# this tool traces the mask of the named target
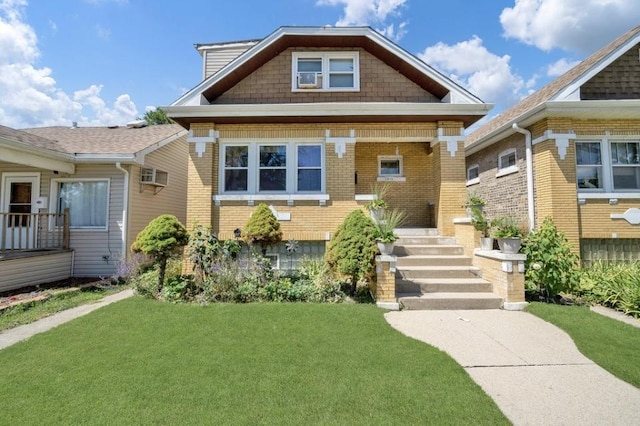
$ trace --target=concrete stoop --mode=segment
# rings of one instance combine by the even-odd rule
[[[435,229],[411,228],[413,229],[399,229],[395,231],[399,237],[393,252],[397,256],[396,275],[396,297],[405,310],[449,310],[480,309],[499,309],[504,301],[493,292],[491,283],[483,279],[480,269],[472,265],[472,259],[464,254],[462,246],[456,244],[455,238],[438,236]]]

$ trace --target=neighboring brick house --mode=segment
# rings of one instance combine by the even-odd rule
[[[221,238],[233,238],[233,230],[244,226],[258,202],[267,202],[280,218],[285,240],[294,239],[301,241],[302,252],[323,252],[325,243],[350,211],[361,208],[371,199],[370,188],[377,181],[387,181],[392,186],[387,201],[408,213],[407,225],[418,227],[437,227],[442,235],[453,235],[453,218],[462,215],[465,193],[464,130],[485,115],[491,107],[369,27],[282,27],[263,39],[196,46],[204,61],[204,81],[163,110],[190,132],[189,183],[187,222],[189,227],[196,223],[211,225]]]
[[[505,214],[514,215],[533,226],[539,225],[546,216],[550,216],[580,252],[585,264],[595,259],[614,260],[640,260],[640,27],[636,27],[592,55],[572,69],[481,127],[467,137],[466,146],[468,190],[477,192],[488,200],[487,213],[493,217]]]

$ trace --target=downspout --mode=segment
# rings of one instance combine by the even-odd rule
[[[121,255],[122,259],[127,259],[127,234],[128,212],[128,204],[129,182],[129,172],[121,166],[121,162],[116,162],[115,167],[124,173],[124,181],[122,221],[122,248]]]
[[[532,144],[531,132],[529,130],[519,127],[517,123],[513,123],[512,127],[515,131],[525,135],[526,161],[527,175],[526,173],[527,187],[527,198],[528,210],[529,230],[532,231],[535,227],[535,216],[534,193],[533,167]]]

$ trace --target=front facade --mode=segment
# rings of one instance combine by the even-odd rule
[[[69,277],[109,277],[117,273],[117,269],[137,235],[151,219],[163,213],[174,213],[182,222],[186,222],[187,153],[186,132],[177,125],[136,128],[106,128],[56,127],[27,129],[20,131],[0,126],[0,195],[2,226],[0,252],[0,291]],[[53,260],[34,267],[59,250],[73,252],[62,262]],[[67,227],[62,216],[68,208]]]
[[[640,259],[640,78],[640,27],[636,27],[588,58],[564,75],[486,124],[468,137],[466,150],[467,162],[467,188],[485,197],[488,201],[487,212],[492,217],[507,214],[513,215],[534,228],[548,215],[571,241],[585,264],[601,259],[607,261],[631,261]]]
[[[197,46],[204,60],[204,81],[172,105],[163,109],[189,132],[189,173],[188,222],[211,225],[221,238],[233,238],[233,231],[244,226],[258,203],[268,203],[280,221],[284,240],[295,239],[310,253],[323,253],[325,243],[350,211],[361,208],[372,199],[371,186],[377,182],[388,182],[391,188],[387,200],[391,206],[405,210],[408,214],[407,227],[436,227],[444,234],[453,235],[453,218],[460,215],[464,197],[464,129],[482,117],[490,107],[370,28],[313,28],[283,27],[262,40]]]

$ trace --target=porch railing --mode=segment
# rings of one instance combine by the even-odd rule
[[[51,249],[69,249],[69,213],[67,208],[63,213],[6,213],[0,212],[0,252],[21,250],[20,251]]]

